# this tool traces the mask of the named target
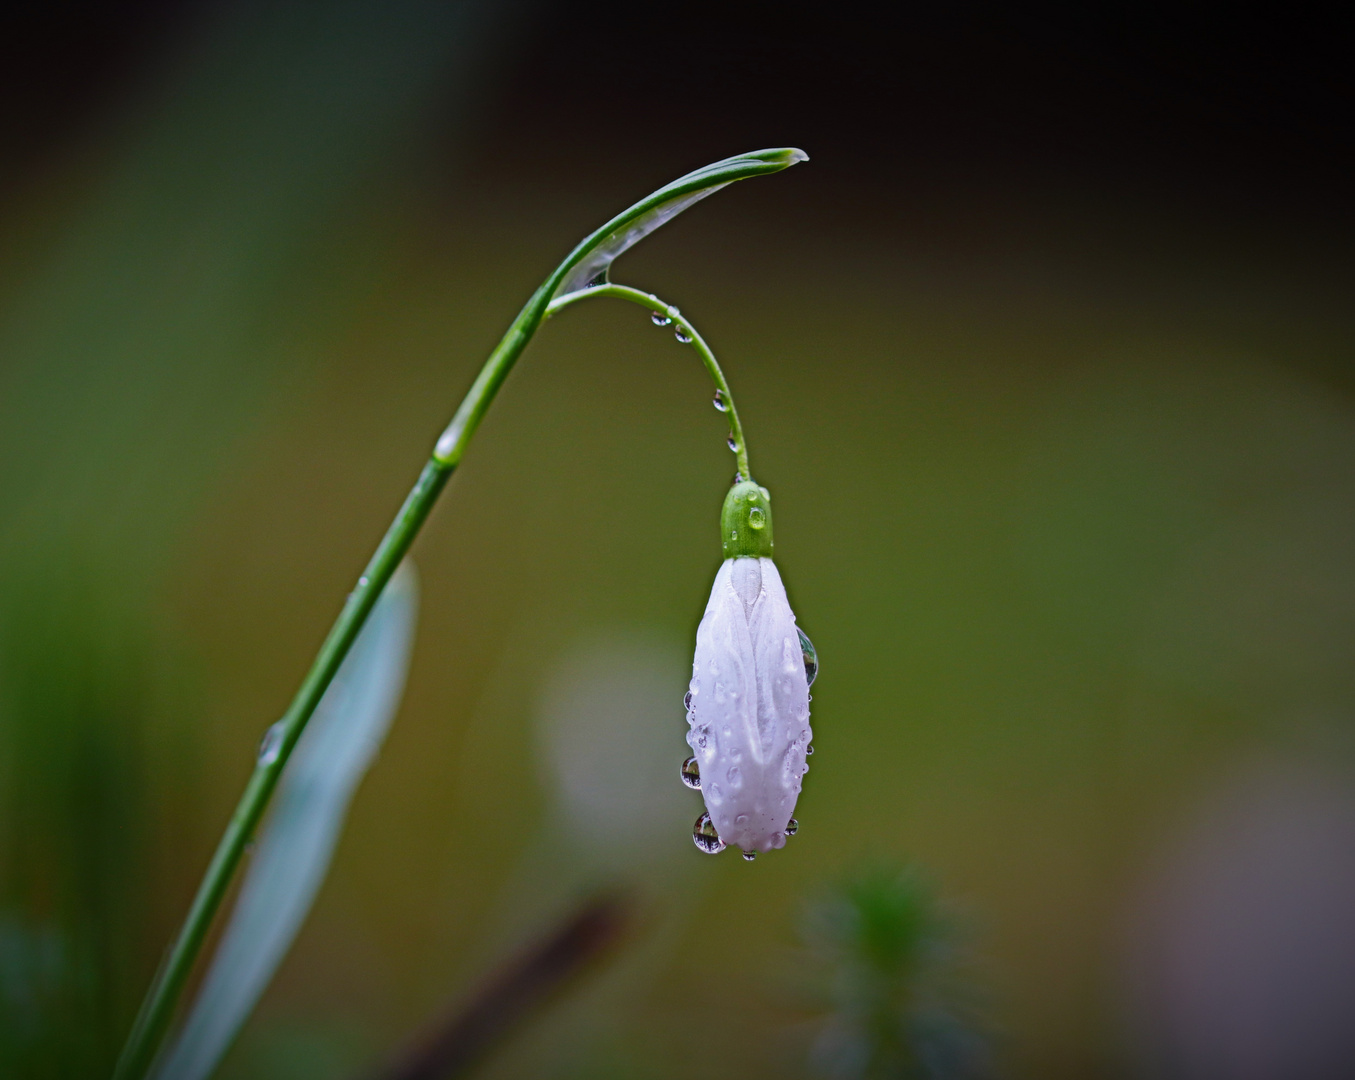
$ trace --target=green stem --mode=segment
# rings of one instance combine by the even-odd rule
[[[184,923],[151,986],[115,1069],[115,1080],[139,1079],[147,1070],[234,873],[259,822],[291,752],[382,591],[409,548],[453,469],[434,460],[427,464],[349,597],[285,715],[270,731],[269,752],[261,755],[210,863]]]
[[[570,293],[547,304],[545,287],[537,291],[483,367],[347,601],[286,713],[271,732],[268,754],[261,756],[209,865],[183,925],[146,997],[117,1065],[113,1080],[139,1080],[149,1067],[235,871],[257,827],[294,746],[391,576],[408,550],[507,375],[544,318],[583,299],[607,296],[625,299],[672,319],[672,324],[690,338],[727,406],[739,474],[750,479],[747,446],[732,393],[713,352],[688,319],[672,306],[647,293],[626,286],[606,284]]]
[[[709,346],[692,324],[678,309],[655,296],[627,286],[606,283],[560,297],[549,304],[546,310],[547,318],[566,307],[584,299],[595,297],[612,297],[627,300],[669,318],[673,327],[680,329],[700,356],[712,379],[728,412],[734,451],[739,475],[744,480],[752,480],[746,441],[732,393],[719,364]]]
[[[114,1070],[114,1080],[140,1080],[150,1067],[215,916],[292,751],[383,590],[412,543],[506,377],[547,314],[586,296],[617,295],[670,315],[692,339],[729,405],[740,470],[747,477],[747,456],[742,433],[724,377],[705,342],[676,310],[637,290],[608,285],[576,291],[550,302],[574,267],[677,199],[713,190],[737,180],[778,171],[805,158],[798,149],[764,150],[718,162],[667,185],[602,226],[577,246],[528,301],[483,366],[343,608],[286,713],[265,738],[269,753],[261,754],[195,896],[187,916],[153,980]],[[607,261],[624,249],[624,245],[613,250]]]

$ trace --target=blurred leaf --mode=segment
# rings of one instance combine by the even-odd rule
[[[407,561],[391,580],[301,738],[282,778],[272,816],[264,829],[227,928],[186,1023],[156,1074],[163,1080],[201,1080],[212,1073],[274,974],[305,918],[324,879],[354,791],[380,747],[401,698],[411,649],[417,608],[417,576]]]

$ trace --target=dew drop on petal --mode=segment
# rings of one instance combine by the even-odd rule
[[[693,831],[693,841],[699,850],[707,854],[717,854],[725,849],[725,844],[720,838],[709,814],[703,812],[696,821]]]
[[[747,814],[738,814],[735,819],[735,824],[740,827],[748,825],[749,817]]]
[[[807,756],[812,756],[814,753],[814,748],[812,743],[807,746],[805,752]]]
[[[283,740],[283,726],[282,721],[278,721],[269,727],[261,740],[258,751],[257,760],[259,765],[266,766],[273,764],[279,758]]]
[[[689,757],[683,762],[680,772],[682,781],[689,789],[700,790],[701,786],[699,765],[695,757]]]
[[[684,708],[690,710],[692,702],[693,694],[689,689],[684,696]]]
[[[749,862],[754,861],[757,852],[751,851],[743,851],[742,856],[744,860]]]
[[[787,837],[794,836],[798,831],[798,822],[795,818],[790,818],[786,826],[784,832]]]
[[[811,686],[815,680],[818,670],[818,664],[817,653],[812,643],[805,633],[797,627],[797,631],[802,651],[807,684]]]

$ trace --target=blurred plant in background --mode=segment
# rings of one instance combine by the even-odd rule
[[[164,720],[172,710],[180,720],[194,712],[181,678],[163,677],[182,663],[167,664],[145,615],[104,576],[73,559],[52,561],[53,573],[36,573],[0,605],[0,929],[0,1074],[34,1077],[95,1075],[107,1069],[121,1040],[128,1012],[139,996],[138,961],[157,934],[155,895],[160,859],[169,855],[180,821],[155,822],[154,805],[174,788],[191,784],[192,756]]]
[[[841,1080],[971,1080],[992,1075],[989,1040],[983,1028],[960,926],[942,905],[918,868],[875,865],[857,873],[810,906],[804,925],[804,938],[827,974],[832,1011],[812,1047],[811,1062],[816,1073]]]

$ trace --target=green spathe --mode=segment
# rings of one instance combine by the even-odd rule
[[[754,557],[772,557],[773,541],[769,491],[753,481],[740,481],[733,485],[725,498],[721,514],[721,530],[724,558]]]

